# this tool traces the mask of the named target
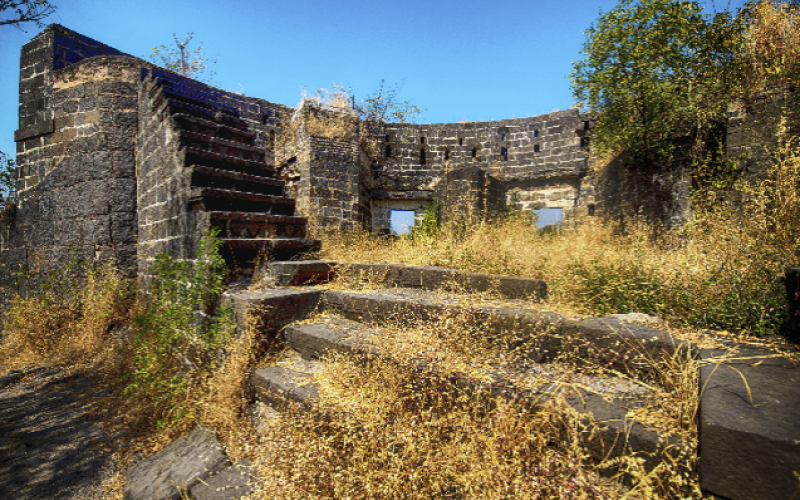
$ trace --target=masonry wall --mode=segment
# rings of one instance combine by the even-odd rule
[[[376,181],[383,189],[396,191],[433,190],[447,172],[469,166],[477,166],[499,180],[509,205],[521,210],[531,210],[539,208],[562,208],[571,210],[578,198],[580,179],[587,171],[587,151],[589,124],[574,108],[535,117],[487,122],[421,125],[387,125],[383,141],[384,162],[376,169]]]
[[[729,160],[740,160],[740,171],[746,178],[754,180],[765,178],[770,162],[771,155],[779,144],[779,128],[782,122],[786,128],[784,140],[800,135],[800,97],[795,87],[784,87],[761,92],[747,99],[733,102],[728,106],[728,115],[726,139],[726,154]]]
[[[313,232],[326,231],[349,230],[359,227],[369,228],[372,211],[370,200],[366,159],[359,145],[357,115],[350,110],[324,105],[305,98],[296,110],[290,122],[283,125],[293,136],[284,146],[277,161],[279,176],[286,180],[288,194],[296,199],[298,214],[308,218]]]
[[[121,55],[119,51],[54,24],[25,45],[21,56],[19,128],[15,133],[17,144],[17,209],[14,225],[3,229],[0,257],[0,280],[5,289],[24,292],[52,270],[63,266],[70,257],[92,262],[115,261],[124,270],[134,272],[136,231],[134,152],[137,120],[135,75],[138,71],[138,60]],[[13,274],[22,271],[31,279],[18,281]]]

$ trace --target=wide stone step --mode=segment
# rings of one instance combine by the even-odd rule
[[[223,244],[222,253],[228,265],[251,271],[257,267],[260,263],[264,263],[270,260],[288,260],[299,255],[318,251],[321,247],[321,241],[301,238],[276,238],[268,239],[246,238],[219,238]]]
[[[225,189],[196,187],[191,189],[190,202],[196,209],[207,211],[226,211],[249,212],[258,212],[273,215],[282,215],[293,216],[296,202],[293,198]]]
[[[184,113],[177,113],[172,116],[179,129],[200,134],[203,136],[216,138],[231,142],[253,146],[256,142],[257,134],[249,129],[244,129],[236,127],[232,127],[209,119]]]
[[[529,411],[539,411],[551,397],[562,397],[573,408],[595,424],[594,432],[587,432],[583,437],[583,443],[592,456],[599,460],[630,454],[641,455],[645,460],[645,466],[649,471],[661,461],[659,454],[668,446],[677,444],[681,439],[672,435],[662,436],[627,417],[630,409],[642,404],[639,398],[646,391],[643,387],[624,380],[595,377],[589,383],[586,376],[576,374],[572,378],[556,380],[530,388],[521,388],[499,375],[492,375],[494,382],[488,383],[458,375],[447,376],[454,389],[489,398],[486,403],[491,405],[492,399],[501,398],[523,407]],[[307,410],[316,410],[320,388],[312,376],[321,366],[316,360],[333,352],[354,355],[354,361],[372,356],[387,356],[368,338],[368,334],[382,334],[381,329],[338,318],[327,318],[319,322],[288,326],[285,330],[286,343],[300,355],[278,365],[254,370],[250,378],[257,400],[279,409],[298,404]],[[421,361],[416,371],[432,368]]]
[[[247,192],[251,192],[276,196],[283,196],[285,193],[285,182],[279,179],[238,172],[198,165],[189,167],[191,174],[191,185],[194,187],[206,187]]]
[[[307,219],[298,216],[275,215],[253,212],[217,211],[207,212],[211,227],[220,231],[219,237],[226,238],[260,239],[283,238],[298,238],[302,239],[306,238]]]
[[[547,283],[543,280],[512,276],[467,273],[443,267],[425,266],[408,266],[396,264],[375,264],[339,263],[336,272],[338,276],[347,276],[380,283],[387,288],[419,288],[427,290],[444,290],[474,293],[493,292],[503,298],[539,301],[547,298]]]
[[[225,158],[233,158],[257,163],[264,161],[264,152],[254,147],[212,138],[211,139],[203,137],[199,134],[184,132],[180,132],[178,140],[181,148],[190,148],[197,151],[205,151],[219,155]]]
[[[264,161],[263,157],[257,161],[222,154],[204,149],[200,149],[188,146],[182,149],[185,155],[184,166],[205,166],[222,170],[226,170],[251,174],[266,177],[275,177],[275,169]]]
[[[467,309],[483,327],[487,338],[506,338],[510,348],[523,350],[532,362],[549,362],[566,352],[574,352],[581,361],[636,376],[648,376],[658,364],[672,357],[681,349],[693,349],[692,344],[674,338],[667,332],[611,318],[570,319],[559,314],[531,309],[502,307],[481,304],[478,300],[466,305],[463,297],[444,295],[440,292],[426,292],[420,289],[381,289],[366,293],[327,291],[324,296],[324,308],[351,320],[381,324],[400,321],[420,322],[437,320],[445,314],[456,314]],[[513,339],[508,335],[513,332]]]

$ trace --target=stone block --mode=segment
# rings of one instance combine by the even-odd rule
[[[264,335],[273,335],[290,323],[306,318],[319,305],[322,294],[321,290],[304,290],[268,289],[254,291],[232,292],[225,292],[222,297],[222,304],[232,307],[235,312],[239,329],[251,326]]]
[[[313,382],[312,375],[283,366],[269,366],[255,369],[250,378],[250,383],[255,395],[258,400],[276,408],[283,408],[291,404],[298,404],[310,409],[319,397],[318,386]]]
[[[698,429],[700,454],[700,486],[704,490],[732,500],[757,499],[787,499],[796,494],[800,481],[795,475],[800,469],[800,368],[787,359],[773,357],[775,350],[741,345],[733,360],[724,360],[726,350],[701,350],[700,382],[701,392]]]
[[[242,460],[234,465],[221,470],[215,473],[206,479],[200,481],[194,487],[190,488],[190,495],[193,500],[223,500],[238,499],[248,495],[254,491],[259,481],[250,464],[247,460]]]
[[[203,427],[198,427],[189,435],[179,438],[155,455],[147,458],[129,468],[123,494],[123,500],[180,500],[183,494],[199,482],[229,464],[227,457],[213,431]]]
[[[788,334],[792,337],[796,339],[800,338],[800,267],[791,267],[786,269],[785,274],[785,282],[788,310]]]
[[[268,268],[269,276],[277,286],[294,286],[311,284],[329,281],[333,276],[336,263],[328,261],[311,260],[313,261],[274,261],[270,262]]]

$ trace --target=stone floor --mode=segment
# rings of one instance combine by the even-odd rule
[[[24,369],[8,371],[0,367],[0,498],[7,500],[71,499],[91,500],[101,497],[103,481],[111,475],[111,459],[118,436],[109,436],[87,412],[88,401],[105,395],[92,378],[63,370],[41,367],[28,367]]]

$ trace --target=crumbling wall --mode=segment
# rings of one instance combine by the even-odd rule
[[[298,213],[306,217],[314,231],[349,230],[358,227],[368,227],[372,210],[369,197],[368,186],[369,169],[360,142],[358,117],[352,110],[325,105],[309,99],[304,99],[293,115],[291,123],[284,124],[284,130],[292,136],[284,144],[278,161],[280,177],[286,180],[297,203]]]
[[[467,228],[486,220],[490,220],[505,212],[505,194],[502,183],[477,166],[473,166],[449,171],[437,185],[436,196],[442,223]]]

